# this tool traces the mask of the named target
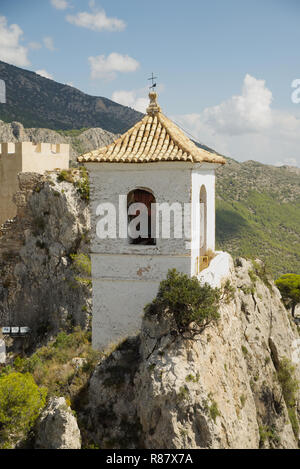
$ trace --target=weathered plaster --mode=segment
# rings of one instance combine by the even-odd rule
[[[135,334],[140,329],[144,306],[156,296],[160,281],[165,278],[169,269],[174,268],[189,275],[196,275],[194,268],[196,258],[199,254],[200,240],[200,226],[199,219],[200,209],[199,198],[201,186],[205,185],[207,193],[207,246],[214,251],[215,243],[215,181],[214,170],[216,165],[203,163],[199,164],[179,162],[138,163],[86,163],[90,176],[92,225],[91,246],[93,285],[93,344],[95,348],[102,349],[129,335]],[[166,203],[172,205],[175,201],[187,206],[186,223],[189,229],[179,240],[173,237],[174,229],[172,216],[171,239],[158,238],[155,246],[129,244],[128,239],[114,238],[98,239],[96,232],[96,227],[100,217],[96,215],[99,204],[112,203],[116,208],[117,216],[120,207],[122,217],[127,218],[126,196],[123,199],[119,208],[119,195],[127,196],[129,192],[138,188],[151,191],[159,204]],[[116,228],[119,233],[119,217],[117,217]]]

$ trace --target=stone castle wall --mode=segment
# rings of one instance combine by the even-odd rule
[[[35,145],[30,142],[21,142],[19,143],[2,143],[0,154],[0,225],[9,219],[13,218],[16,214],[16,207],[13,201],[13,196],[18,190],[18,173],[25,172],[33,172],[42,174],[46,171],[51,171],[55,169],[65,169],[69,168],[69,144],[58,144],[42,143]]]

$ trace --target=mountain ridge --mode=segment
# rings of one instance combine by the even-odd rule
[[[4,80],[6,87],[6,103],[0,105],[0,119],[6,122],[19,121],[26,127],[43,127],[55,130],[69,130],[87,127],[99,127],[115,133],[123,133],[141,119],[142,114],[130,108],[114,102],[107,98],[88,95],[73,87],[41,76],[34,72],[17,67],[0,61],[0,79]]]

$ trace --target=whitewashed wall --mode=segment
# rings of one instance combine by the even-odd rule
[[[90,163],[86,164],[90,174],[91,190],[91,203],[92,217],[94,224],[98,221],[95,216],[98,204],[107,202],[111,202],[117,207],[119,203],[119,195],[127,196],[129,192],[135,189],[140,188],[145,190],[150,189],[154,195],[157,203],[161,203],[166,202],[170,204],[174,202],[186,203],[190,203],[191,199],[191,164],[170,162],[166,163],[133,164],[103,163]],[[157,245],[152,247],[135,245],[129,245],[127,239],[107,239],[101,240],[96,238],[96,232],[93,228],[92,239],[92,251],[100,253],[123,253],[125,254],[146,252],[156,254],[189,254],[186,250],[186,246],[185,239],[162,239],[158,240]],[[119,227],[119,223],[117,221],[117,231]]]
[[[215,257],[210,263],[208,268],[199,273],[198,278],[202,284],[207,283],[214,288],[221,288],[222,284],[231,276],[234,270],[234,266],[232,257],[226,252],[217,252]]]
[[[200,192],[202,185],[204,185],[207,193],[207,230],[206,234],[207,240],[207,249],[215,250],[215,169],[217,165],[211,164],[203,164],[195,167],[192,172],[192,232],[191,255],[191,275],[196,275],[197,273],[196,265],[197,265],[196,259],[200,254]]]
[[[199,192],[202,184],[206,185],[208,204],[207,208],[209,233],[208,238],[209,247],[214,250],[214,213],[215,209],[214,196],[214,164],[210,170],[210,165],[194,165],[190,163],[165,162],[144,164],[90,163],[86,164],[90,174],[92,222],[92,248],[93,302],[93,346],[98,349],[102,349],[129,335],[135,334],[140,328],[144,306],[155,297],[161,280],[165,278],[169,269],[174,268],[189,275],[194,275],[193,266],[199,251]],[[171,231],[171,239],[157,239],[157,246],[149,246],[129,244],[128,239],[99,239],[96,234],[96,226],[99,219],[96,215],[98,204],[110,202],[119,207],[119,195],[127,196],[129,192],[137,188],[149,190],[154,194],[157,203],[173,203],[190,204],[193,200],[193,208],[188,212],[186,220],[190,228],[189,233],[180,239],[174,239]],[[122,203],[124,214],[127,210],[125,198]],[[194,231],[193,240],[191,238],[192,227]],[[117,232],[120,225],[117,219]],[[193,247],[193,254],[191,257],[191,247]]]

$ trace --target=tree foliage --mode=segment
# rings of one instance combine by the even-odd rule
[[[191,278],[184,274],[177,272],[175,268],[168,272],[167,278],[161,282],[157,296],[145,309],[146,315],[168,315],[172,317],[178,333],[183,334],[188,333],[187,338],[191,338],[200,333],[210,324],[219,319],[219,312],[218,312],[221,294],[220,290],[212,288],[209,284],[201,285],[196,277]]]
[[[296,377],[296,368],[288,358],[284,357],[279,364],[279,368],[277,373],[279,382],[281,386],[282,390],[283,397],[287,407],[288,411],[289,418],[296,438],[298,438],[299,432],[299,423],[297,415],[297,396],[299,388],[299,382]]]
[[[293,317],[295,316],[295,309],[298,304],[300,304],[300,275],[292,274],[285,274],[278,279],[275,283],[278,288],[279,289],[286,307],[291,308]]]
[[[6,446],[11,442],[16,441],[27,433],[34,424],[39,414],[45,405],[47,392],[45,388],[39,388],[30,373],[23,374],[15,372],[7,374],[0,375],[0,447]]]

